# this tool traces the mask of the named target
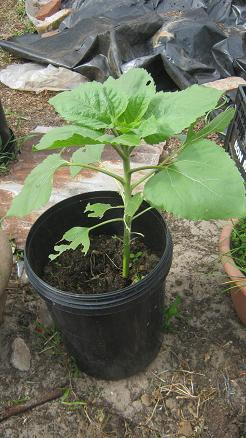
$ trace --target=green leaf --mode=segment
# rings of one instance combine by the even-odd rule
[[[115,138],[111,143],[111,144],[129,146],[137,146],[140,144],[141,140],[136,134],[126,133],[128,134],[123,134]]]
[[[163,123],[164,128],[171,130],[174,134],[178,134],[185,128],[209,111],[215,108],[216,105],[223,92],[209,87],[194,85],[182,91],[164,93],[166,92],[158,92],[152,99],[147,111],[144,116],[146,119],[154,115],[159,122]]]
[[[68,126],[58,127],[53,129],[45,134],[37,145],[35,145],[33,149],[35,150],[54,149],[75,146],[79,146],[89,144],[98,144],[97,137],[101,136],[101,132],[92,130],[78,126],[70,125],[66,125]]]
[[[110,86],[121,92],[128,97],[128,104],[125,110],[118,119],[118,126],[120,129],[120,125],[126,126],[135,121],[140,121],[143,116],[147,110],[149,104],[152,98],[155,94],[156,88],[153,79],[149,73],[145,70],[141,68],[135,68],[123,74],[119,79],[115,80],[111,77],[105,82],[105,86]]]
[[[113,207],[109,204],[98,203],[92,204],[88,203],[86,207],[85,212],[89,212],[87,217],[91,217],[102,218],[106,211],[107,211]]]
[[[222,112],[209,123],[202,129],[196,132],[192,131],[188,133],[186,142],[188,143],[195,140],[196,141],[209,135],[216,132],[223,132],[229,124],[233,118],[235,113],[235,109],[231,108],[223,112]]]
[[[131,197],[126,207],[125,212],[126,216],[133,217],[136,212],[137,212],[139,208],[142,203],[143,199],[142,193],[137,193]]]
[[[80,124],[78,125],[89,127],[93,129],[109,128],[112,124],[112,122],[124,112],[128,104],[128,100],[126,95],[108,84],[106,88],[102,83],[95,82],[92,82],[83,84],[70,91],[66,91],[55,96],[49,101],[60,115],[67,120],[73,122]]]
[[[174,214],[179,217],[196,220],[223,219],[235,217],[242,217],[246,215],[245,194],[245,190],[243,181],[234,163],[223,149],[214,143],[208,140],[199,140],[198,142],[189,144],[178,156],[175,162],[149,179],[145,186],[144,193],[145,199],[157,208],[164,209]]]
[[[92,145],[86,146],[75,151],[72,156],[71,161],[73,163],[79,163],[83,165],[94,163],[100,161],[102,152],[104,147],[104,145],[98,144],[96,145]],[[81,171],[82,167],[83,166],[74,166],[70,167],[70,172],[73,177],[74,177]]]
[[[141,141],[140,137],[133,133],[125,133],[127,134],[123,134],[116,137],[112,135],[106,134],[102,136],[101,136],[97,139],[101,142],[108,143],[112,145],[116,145],[133,146],[137,146],[139,145]]]
[[[58,257],[64,252],[71,249],[74,250],[80,245],[82,245],[82,252],[86,255],[88,251],[90,246],[90,242],[89,235],[90,228],[84,227],[73,227],[64,234],[61,240],[61,241],[65,240],[71,243],[67,244],[60,244],[55,246],[54,249],[56,252],[56,254],[50,254],[49,256],[50,260],[54,260]]]
[[[152,116],[149,118],[141,121],[140,125],[132,130],[135,134],[142,138],[144,138],[153,134],[155,134],[159,131],[159,127],[157,119],[153,116]]]
[[[142,120],[138,127],[132,129],[133,133],[143,139],[149,144],[156,144],[169,138],[173,135],[174,135],[174,131],[170,129],[170,127],[165,125],[162,121],[157,120],[155,116],[152,115],[150,118]]]
[[[21,191],[13,200],[10,208],[7,213],[7,216],[13,216],[22,217],[27,215],[33,211],[38,209],[47,203],[51,195],[53,180],[53,175],[58,168],[67,164],[67,162],[61,158],[60,154],[51,154],[35,168],[32,171],[25,180],[24,185]]]

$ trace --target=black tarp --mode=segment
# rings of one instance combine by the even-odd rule
[[[58,34],[44,38],[37,34],[28,34],[0,42],[1,47],[26,59],[46,64],[50,63],[56,66],[62,66],[79,72],[92,79],[103,81],[110,75],[117,77],[124,71],[136,66],[145,68],[152,73],[160,89],[168,89],[183,88],[193,83],[202,83],[233,75],[246,77],[246,2],[242,0],[96,0],[66,0],[66,4],[74,8],[74,13],[65,19],[60,26]]]

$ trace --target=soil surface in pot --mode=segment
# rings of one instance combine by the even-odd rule
[[[86,255],[82,254],[81,249],[71,250],[65,252],[58,258],[48,263],[44,269],[42,279],[52,286],[64,291],[84,294],[103,293],[121,289],[142,279],[156,266],[161,256],[153,253],[143,242],[141,238],[132,239],[130,258],[131,256],[129,280],[123,279],[121,275],[122,269],[122,258],[123,244],[121,238],[104,235],[91,237],[91,242],[90,249]]]

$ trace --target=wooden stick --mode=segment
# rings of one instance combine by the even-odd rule
[[[64,393],[64,389],[60,388],[58,390],[58,388],[46,392],[36,399],[31,400],[22,405],[13,406],[9,407],[6,407],[0,415],[0,422],[1,422],[13,416],[21,414],[36,407],[44,404],[48,402],[56,399],[61,397]]]

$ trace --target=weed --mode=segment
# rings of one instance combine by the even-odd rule
[[[80,408],[86,406],[87,404],[85,401],[78,399],[75,398],[75,394],[74,393],[70,388],[66,388],[64,391],[64,393],[60,400],[60,403],[70,408]]]
[[[12,140],[8,143],[7,148],[10,146],[11,147],[10,143],[13,142],[15,143],[14,152],[6,152],[2,150],[1,149],[1,137],[0,140],[0,175],[3,174],[1,175],[8,173],[9,167],[12,162],[16,159],[18,154],[21,150],[24,143],[35,136],[37,135],[35,134],[29,134],[31,135],[26,135],[21,137],[17,137]]]
[[[170,304],[164,311],[164,319],[163,326],[164,330],[169,331],[170,331],[172,323],[174,318],[180,316],[180,307],[182,300],[180,296],[178,295],[177,295],[173,303]]]
[[[41,340],[42,349],[39,351],[39,355],[43,353],[48,352],[54,355],[64,355],[65,353],[63,348],[63,344],[60,332],[56,330],[58,329],[52,328],[48,328],[50,329],[45,328],[43,324],[38,321],[36,321],[35,326],[35,330],[39,336]]]
[[[130,259],[134,265],[143,255],[143,252],[141,251],[136,252],[138,253],[130,253]]]
[[[77,365],[76,361],[75,360],[72,356],[68,356],[68,370],[71,377],[75,378],[79,378],[81,376],[81,372]]]
[[[145,276],[139,273],[136,273],[132,280],[132,284],[134,284],[143,279],[144,277]]]
[[[232,232],[231,243],[232,248],[231,249],[231,254],[233,258],[234,261],[243,274],[246,275],[246,218],[242,218],[235,226]]]
[[[9,406],[15,406],[23,404],[27,402],[30,398],[31,397],[18,397],[20,398],[16,399],[9,400],[8,405]]]

